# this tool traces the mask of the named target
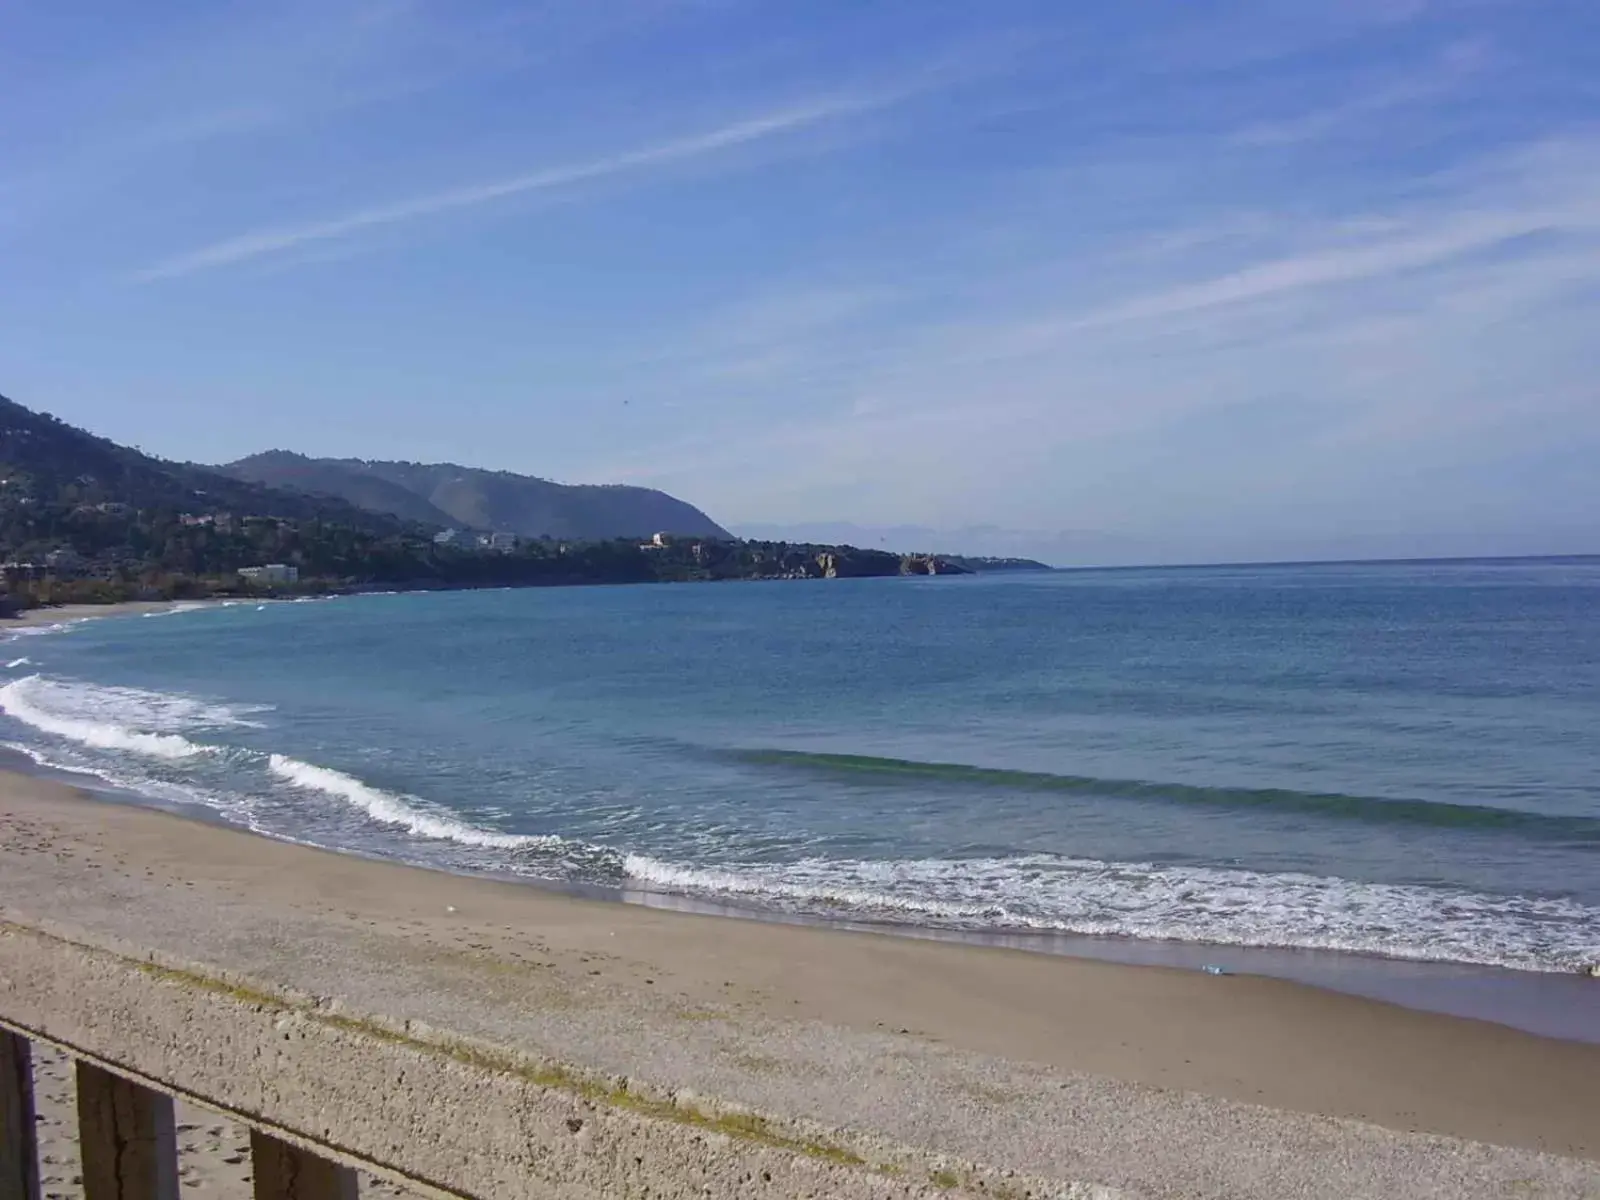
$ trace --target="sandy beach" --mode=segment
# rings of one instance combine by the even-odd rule
[[[1537,1162],[1570,1161],[1584,1187],[1547,1194],[1600,1195],[1600,1046],[1545,1039],[1493,1024],[1423,1013],[1275,980],[1075,960],[1003,950],[651,910],[339,855],[95,798],[47,780],[0,775],[0,909],[8,916],[50,919],[60,895],[109,934],[161,943],[162,912],[203,913],[231,967],[269,978],[278,964],[308,965],[296,947],[321,946],[314,969],[336,971],[327,945],[430,969],[469,970],[483,985],[474,1002],[563,1008],[576,997],[596,1012],[612,1007],[634,1025],[673,1017],[687,1045],[702,1034],[685,1012],[756,1029],[755,1044],[826,1030],[828,1038],[886,1039],[907,1054],[960,1054],[1060,1075],[1084,1105],[1104,1104],[1105,1122],[1127,1124],[1127,1103],[1221,1104],[1233,1114],[1275,1110],[1325,1139],[1370,1126],[1456,1147],[1477,1144],[1486,1164],[1533,1151]],[[234,1131],[191,1115],[195,1184],[242,1180]],[[1113,1164],[1118,1133],[1107,1127],[1101,1171],[1149,1186],[1166,1156],[1191,1157],[1199,1128],[1173,1127],[1168,1148],[1148,1162]],[[766,1104],[797,1099],[805,1087],[763,1078],[763,1053],[743,1048],[734,1061]],[[639,1074],[679,1058],[682,1048],[601,1043],[596,1052],[634,1063]],[[358,985],[335,972],[325,986],[332,995]],[[51,1104],[67,1103],[60,1078],[53,1079]]]

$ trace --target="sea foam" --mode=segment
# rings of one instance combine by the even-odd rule
[[[214,602],[206,601],[180,601],[168,607],[149,611],[141,615],[146,618],[154,618],[171,616],[196,611],[201,611],[214,606]]]
[[[477,828],[438,811],[419,798],[392,793],[372,786],[351,775],[279,754],[271,754],[268,760],[269,769],[274,775],[299,789],[318,792],[342,800],[380,823],[398,826],[419,837],[455,842],[465,845],[508,850],[556,848],[565,845],[565,840],[554,836],[509,834]]]
[[[25,685],[23,700],[55,717],[164,733],[180,733],[241,727],[260,728],[262,723],[254,718],[271,710],[271,706],[229,704],[204,698],[132,687],[101,685],[34,674],[15,682]]]
[[[180,760],[217,752],[218,748],[197,743],[176,733],[143,731],[118,722],[111,714],[126,712],[127,695],[115,696],[109,706],[98,701],[119,691],[47,680],[38,675],[29,675],[0,687],[0,711],[37,730],[99,750],[129,752],[159,759]],[[159,710],[148,715],[156,721],[160,720]]]
[[[120,770],[66,748],[55,752],[21,742],[0,742],[5,749],[24,755],[42,768],[97,780],[118,792],[137,794],[163,805],[177,806],[184,809],[209,809],[228,820],[249,824],[253,803],[250,797],[211,788],[192,787],[169,779],[158,779],[137,771]]]
[[[13,641],[21,638],[48,635],[64,632],[80,626],[92,618],[72,618],[46,624],[26,625],[5,631],[5,641]]]
[[[1569,971],[1592,959],[1600,909],[1570,899],[1487,895],[1460,890],[1360,882],[1301,874],[1089,860],[1040,855],[965,860],[853,861],[816,858],[787,863],[738,863],[707,867],[676,865],[632,853],[625,858],[626,875],[649,887],[716,898],[739,898],[760,906],[820,916],[962,929],[1167,939],[1226,945],[1340,950],[1416,960],[1448,961],[1557,972]]]

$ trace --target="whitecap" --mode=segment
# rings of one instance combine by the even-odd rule
[[[55,716],[163,733],[177,733],[230,728],[262,728],[262,723],[251,718],[272,711],[272,706],[231,704],[213,699],[133,687],[93,684],[77,680],[49,678],[36,675],[28,677],[25,700]]]
[[[481,829],[463,822],[417,797],[389,792],[370,785],[348,774],[279,754],[269,756],[268,767],[274,775],[299,789],[318,792],[346,802],[380,823],[401,827],[417,837],[454,842],[471,846],[510,850],[530,848],[559,849],[567,845],[565,839],[547,835],[517,835]]]
[[[71,618],[45,624],[23,625],[6,631],[8,635],[7,640],[14,640],[18,638],[49,635],[68,631],[83,624],[93,618]]]
[[[85,686],[65,685],[30,674],[0,688],[0,711],[39,731],[99,750],[131,752],[161,759],[178,760],[216,752],[218,748],[196,743],[176,733],[148,732],[105,719],[104,714],[77,702],[80,698],[104,690]]]

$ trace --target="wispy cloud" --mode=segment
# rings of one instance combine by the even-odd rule
[[[669,486],[694,486],[709,504],[722,491],[775,497],[768,511],[955,515],[993,490],[986,512],[1025,508],[1010,481],[1050,479],[1061,513],[1096,525],[1168,520],[1180,486],[1218,511],[1343,495],[1356,471],[1372,474],[1367,512],[1382,512],[1382,488],[1404,489],[1408,463],[1454,466],[1542,437],[1546,420],[1572,432],[1585,427],[1570,374],[1593,316],[1592,286],[1600,276],[1600,142],[1573,139],[1542,142],[1464,166],[1365,209],[1338,207],[1319,220],[1246,221],[1244,245],[1235,246],[1238,221],[1223,213],[1216,239],[1179,225],[1160,285],[1094,294],[1120,263],[1120,250],[1102,246],[1100,258],[1071,260],[1079,294],[992,306],[993,288],[976,298],[956,295],[896,326],[873,322],[869,349],[828,327],[800,339],[758,420],[739,430],[719,422],[715,437],[686,432],[681,442],[602,469]],[[806,465],[781,485],[760,474],[774,458]],[[1161,484],[1118,491],[1118,475]],[[914,278],[899,278],[900,295],[925,291]],[[1219,245],[1233,262],[1211,271]]]
[[[646,31],[674,11],[672,0],[623,0],[603,6],[520,5],[444,5],[407,0],[292,0],[286,4],[211,11],[189,20],[141,22],[139,41],[67,73],[5,97],[18,113],[49,114],[72,136],[51,138],[15,154],[0,136],[4,169],[14,174],[0,186],[28,192],[35,215],[47,215],[68,203],[170,168],[184,157],[226,155],[240,138],[273,142],[267,154],[283,154],[320,127],[338,124],[346,137],[383,125],[390,111],[431,94],[492,86],[545,65]]]
[[[580,184],[706,158],[735,148],[767,141],[844,117],[888,106],[904,96],[902,91],[829,97],[759,115],[704,132],[586,161],[545,168],[502,179],[447,189],[310,223],[251,231],[170,258],[134,274],[135,281],[146,282],[221,268],[293,250],[306,244],[338,240],[369,229],[414,221],[517,196],[556,191]]]
[[[1034,331],[1035,336],[1060,332],[1088,330],[1271,299],[1302,290],[1351,283],[1425,268],[1471,253],[1488,250],[1513,239],[1559,229],[1600,224],[1600,213],[1569,213],[1538,211],[1467,216],[1439,229],[1419,231],[1357,247],[1307,253],[1255,265],[1220,277],[1144,296]]]
[[[1263,305],[1282,307],[1319,292],[1361,287],[1396,289],[1406,277],[1502,254],[1501,274],[1529,261],[1547,264],[1551,278],[1566,278],[1576,261],[1559,246],[1543,245],[1541,238],[1592,239],[1600,234],[1600,143],[1578,139],[1540,143],[1435,182],[1442,194],[1387,211],[1343,213],[1331,219],[1279,231],[1285,244],[1277,254],[1254,253],[1233,269],[1103,303],[1007,321],[957,347],[946,335],[939,340],[964,361],[993,361],[1049,351],[1077,335],[1101,335],[1120,327],[1193,326],[1192,318],[1215,313],[1239,313],[1247,323]],[[1215,241],[1224,243],[1237,228],[1266,228],[1255,222],[1223,217]],[[1172,238],[1173,247],[1204,246],[1209,239],[1191,227]]]
[[[1412,72],[1406,78],[1368,88],[1333,104],[1289,118],[1277,118],[1250,124],[1233,135],[1231,141],[1241,146],[1282,147],[1327,137],[1349,130],[1365,128],[1378,117],[1445,97],[1483,67],[1490,55],[1483,42],[1467,41],[1449,46],[1431,68]]]

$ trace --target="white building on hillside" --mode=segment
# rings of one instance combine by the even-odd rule
[[[238,572],[239,577],[245,582],[269,586],[296,584],[299,580],[299,572],[297,567],[283,564],[269,564],[260,566],[241,568]]]

